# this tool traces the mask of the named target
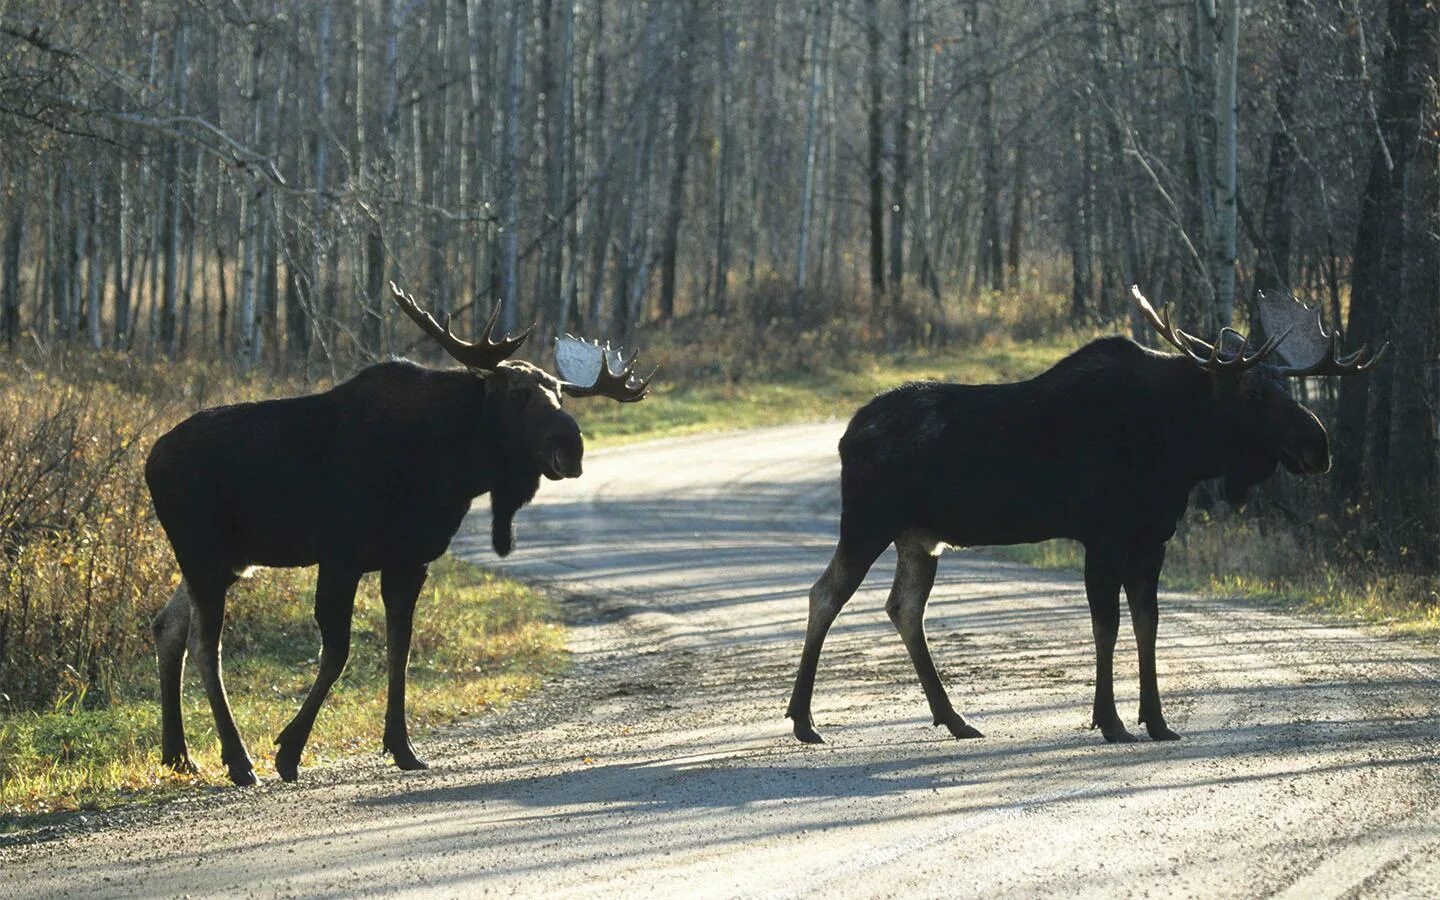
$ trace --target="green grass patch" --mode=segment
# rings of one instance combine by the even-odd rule
[[[32,825],[51,813],[102,808],[137,799],[154,801],[202,786],[228,784],[219,757],[213,722],[197,673],[187,671],[184,712],[191,753],[203,773],[192,778],[171,773],[158,763],[159,707],[154,696],[130,697],[99,709],[86,708],[83,695],[68,695],[49,712],[22,712],[0,718],[0,831]],[[538,592],[447,556],[435,563],[417,609],[408,694],[412,735],[507,703],[537,686],[542,678],[561,669],[565,659],[563,633],[550,600]],[[227,610],[226,679],[235,716],[262,778],[273,775],[273,739],[294,714],[315,676],[320,642],[311,614],[315,570],[268,571],[233,588]],[[379,753],[386,694],[384,611],[376,576],[367,576],[357,597],[350,662],[321,711],[302,763],[307,766],[353,752]]]
[[[1384,629],[1388,633],[1431,639],[1440,638],[1440,586],[1433,574],[1388,571],[1380,567],[1325,557],[1322,546],[1307,546],[1291,532],[1263,528],[1257,519],[1235,512],[1210,513],[1192,510],[1169,546],[1161,579],[1161,590],[1187,591],[1210,597],[1241,599],[1287,611]],[[1033,544],[982,548],[987,555],[1041,568],[1079,572],[1083,570],[1083,549],[1075,541],[1057,540]]]

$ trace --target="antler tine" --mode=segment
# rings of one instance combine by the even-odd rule
[[[1241,373],[1257,365],[1277,348],[1289,329],[1278,336],[1272,336],[1251,354],[1248,336],[1229,326],[1223,327],[1215,343],[1211,344],[1174,326],[1171,320],[1168,306],[1158,313],[1135,285],[1131,291],[1141,312],[1154,329],[1170,343],[1207,371],[1216,372]],[[1240,340],[1239,348],[1231,355],[1225,353],[1226,335],[1233,335]]]
[[[637,353],[633,354],[629,363],[619,375],[611,375],[607,366],[591,390],[592,394],[611,398],[620,402],[637,402],[647,396],[649,385],[658,371],[658,366],[654,368],[648,376],[640,378],[634,374],[634,364]]]
[[[501,302],[495,304],[485,330],[485,336],[482,341],[471,343],[456,337],[450,329],[451,316],[446,313],[443,325],[429,312],[421,308],[413,295],[403,291],[391,280],[390,287],[396,303],[423,331],[436,339],[451,357],[470,368],[487,371],[493,369],[517,351],[533,330],[533,326],[513,337],[508,336],[497,341],[493,337],[501,309]]]
[[[1325,330],[1319,308],[1308,307],[1287,293],[1262,293],[1258,297],[1261,316],[1269,329],[1280,323],[1290,324],[1285,334],[1294,331],[1293,340],[1280,348],[1278,355],[1285,359],[1285,364],[1277,367],[1279,375],[1291,377],[1324,376],[1344,376],[1364,373],[1378,363],[1388,348],[1388,344],[1372,355],[1368,354],[1368,344],[1347,355],[1341,354],[1339,330]]]
[[[636,402],[644,398],[648,392],[648,386],[658,370],[658,366],[646,377],[642,379],[635,375],[634,368],[638,355],[638,349],[633,351],[628,361],[623,358],[623,350],[616,352],[622,363],[621,372],[615,373],[611,369],[607,355],[603,362],[595,384],[588,389],[581,389],[583,393],[569,392],[576,396],[603,396],[622,402]]]
[[[1367,359],[1368,343],[1353,353],[1343,356],[1338,355],[1339,334],[1332,334],[1329,352],[1322,359],[1307,367],[1302,368],[1280,367],[1280,374],[1289,377],[1326,376],[1346,376],[1368,372],[1385,356],[1390,346],[1388,342]]]
[[[1272,335],[1261,347],[1253,356],[1257,361],[1263,359],[1271,354],[1289,334],[1292,328],[1287,328],[1278,335]]]
[[[1214,371],[1240,373],[1252,368],[1264,360],[1279,344],[1290,329],[1278,336],[1273,336],[1268,339],[1254,352],[1247,355],[1250,337],[1229,326],[1222,328],[1210,368]],[[1240,338],[1241,344],[1230,359],[1219,359],[1220,346],[1224,341],[1224,336],[1228,333]]]
[[[1175,327],[1171,321],[1169,306],[1158,312],[1139,289],[1137,285],[1132,285],[1131,292],[1140,311],[1155,331],[1174,347],[1202,366],[1209,367],[1219,364],[1218,354],[1219,348],[1208,343]]]

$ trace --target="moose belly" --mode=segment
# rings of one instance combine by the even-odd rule
[[[983,484],[977,478],[959,489],[931,492],[923,514],[923,526],[951,546],[975,546],[1031,543],[1055,538],[1076,537],[1084,528],[1087,504],[1076,492],[1048,488],[1034,484]]]
[[[334,543],[337,550],[348,550],[355,555],[355,563],[364,571],[373,571],[395,566],[413,566],[429,563],[445,552],[469,509],[469,500],[450,500],[436,503],[417,502],[397,504],[385,510],[384,515],[363,523],[363,527],[348,529],[344,540]]]

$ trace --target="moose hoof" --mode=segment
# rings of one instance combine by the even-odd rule
[[[198,768],[190,759],[185,751],[162,756],[162,764],[178,774],[185,775],[198,775]]]
[[[429,768],[429,764],[412,752],[403,755],[399,754],[394,754],[394,760],[397,767],[402,770],[407,771],[412,771],[425,770]]]
[[[1181,740],[1181,736],[1166,726],[1161,724],[1157,726],[1147,726],[1148,734],[1153,741],[1176,741]]]
[[[1120,744],[1133,743],[1137,742],[1137,738],[1132,734],[1122,725],[1117,725],[1108,726],[1101,726],[1102,735],[1107,743],[1116,744]]]
[[[301,750],[297,748],[293,750],[283,746],[276,752],[275,763],[277,773],[284,782],[295,782],[298,777],[298,772]]]
[[[979,730],[965,722],[962,717],[957,715],[953,718],[935,722],[935,725],[944,724],[954,738],[962,740],[980,738],[984,736]]]
[[[794,725],[793,732],[796,738],[803,743],[810,744],[821,744],[825,743],[823,738],[814,728],[812,724],[797,720]]]
[[[407,743],[399,749],[391,749],[391,754],[396,766],[403,771],[415,771],[428,769],[429,765],[415,754],[414,749]]]
[[[254,786],[258,784],[258,780],[251,764],[248,760],[243,763],[227,767],[228,774],[233,784],[243,787]]]

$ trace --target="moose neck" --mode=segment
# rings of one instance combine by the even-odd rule
[[[1202,370],[1187,358],[1173,357],[1173,364],[1180,374],[1177,383],[1181,385],[1173,409],[1181,422],[1184,446],[1180,456],[1185,462],[1186,475],[1193,485],[1205,480],[1226,476],[1232,472],[1241,451],[1238,438],[1226,424],[1227,404],[1238,402],[1217,385],[1216,377]]]

